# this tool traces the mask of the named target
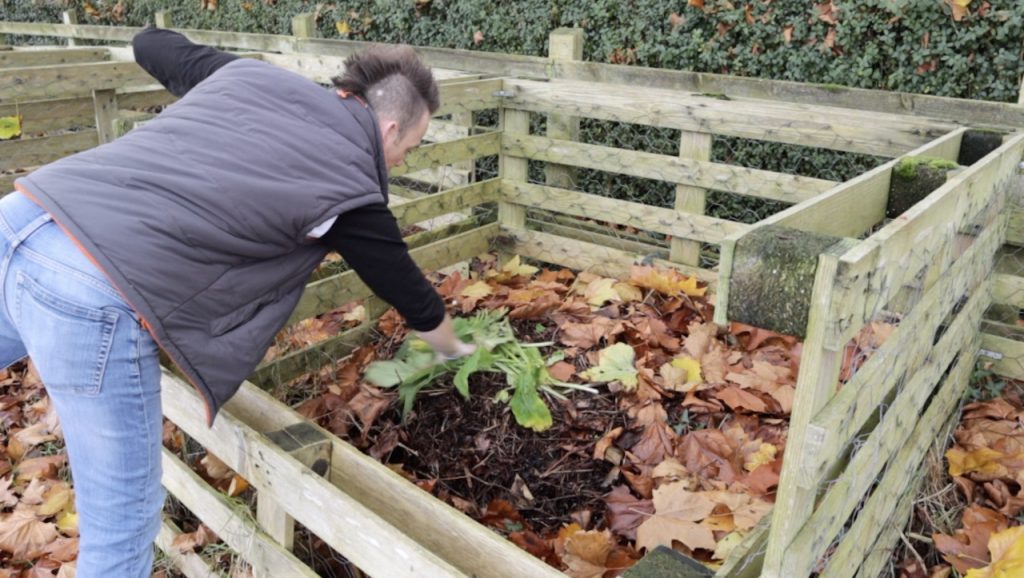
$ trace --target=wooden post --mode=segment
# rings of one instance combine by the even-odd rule
[[[681,136],[679,157],[703,161],[710,161],[712,141],[712,135],[707,133],[683,131]],[[706,203],[706,189],[682,185],[677,185],[674,207],[678,211],[697,214],[704,214]],[[671,239],[670,260],[689,265],[700,266],[701,242],[675,238]]]
[[[509,156],[503,152],[500,157],[499,168],[500,175],[503,180],[511,182],[526,182],[528,175],[528,159]],[[529,134],[529,112],[500,108],[501,130],[507,134]],[[526,228],[526,206],[505,202],[499,202],[498,209],[498,222],[503,227],[518,229]]]
[[[301,422],[266,435],[269,439],[298,460],[309,467],[317,474],[325,477],[330,470],[331,444],[330,440],[308,422]],[[292,550],[294,539],[294,519],[289,516],[280,504],[260,493],[257,497],[257,521],[264,530],[287,550]]]
[[[583,48],[583,30],[579,28],[558,28],[549,35],[549,57],[553,60],[566,60],[577,61],[582,60]],[[579,140],[580,117],[557,114],[549,114],[547,120],[547,134],[550,138],[568,140]],[[548,163],[545,168],[546,183],[551,186],[574,189],[576,180],[576,173],[574,168],[567,166]]]
[[[465,136],[473,136],[474,120],[474,115],[473,111],[452,112],[451,119],[452,123],[461,127],[466,127],[466,132]],[[467,175],[465,184],[475,182],[475,160],[468,160],[452,165],[457,170],[462,171],[466,171]]]
[[[78,24],[78,19],[77,14],[75,10],[67,10],[62,12],[62,20],[64,24],[70,25],[74,25]],[[73,38],[67,38],[67,46],[72,47],[77,46],[77,40]]]
[[[316,28],[315,15],[310,13],[296,15],[292,20],[292,35],[298,38],[312,38],[316,36]]]
[[[157,28],[173,28],[172,10],[159,10],[154,15],[154,23]]]
[[[97,132],[98,132],[98,143],[101,145],[116,139],[116,133],[114,123],[118,116],[117,98],[115,89],[92,90]]]

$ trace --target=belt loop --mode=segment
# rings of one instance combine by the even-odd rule
[[[11,241],[10,246],[8,250],[14,252],[26,239],[43,226],[52,221],[52,217],[49,213],[45,211],[34,219],[27,225],[18,230]]]

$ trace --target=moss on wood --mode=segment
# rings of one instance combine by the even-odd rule
[[[900,160],[893,171],[886,211],[886,218],[895,218],[923,199],[930,193],[946,182],[948,171],[958,167],[957,163],[944,159],[929,157],[908,157]]]
[[[968,166],[979,160],[1001,146],[1003,142],[1003,133],[996,131],[977,129],[972,129],[965,132],[962,138],[958,161],[960,165]]]
[[[843,239],[839,237],[816,234],[780,226],[766,226],[755,230],[738,241],[736,245],[729,289],[728,319],[803,338],[806,332],[811,296],[819,255]]]
[[[695,560],[664,546],[658,546],[623,574],[623,578],[703,578],[713,576],[713,572],[709,569]]]

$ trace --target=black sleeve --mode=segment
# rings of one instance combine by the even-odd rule
[[[133,37],[132,44],[136,62],[174,95],[180,97],[224,65],[239,57],[211,47],[192,43],[185,36],[169,30],[152,27],[147,27]]]
[[[346,212],[339,216],[333,225],[321,240],[339,253],[371,290],[394,307],[403,316],[410,327],[420,332],[436,329],[444,318],[445,308],[443,301],[435,289],[427,280],[410,256],[395,218],[382,202]]]

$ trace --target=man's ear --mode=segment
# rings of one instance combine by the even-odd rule
[[[385,142],[389,142],[397,139],[400,132],[399,124],[395,120],[382,119],[381,122],[381,128],[382,140]]]

